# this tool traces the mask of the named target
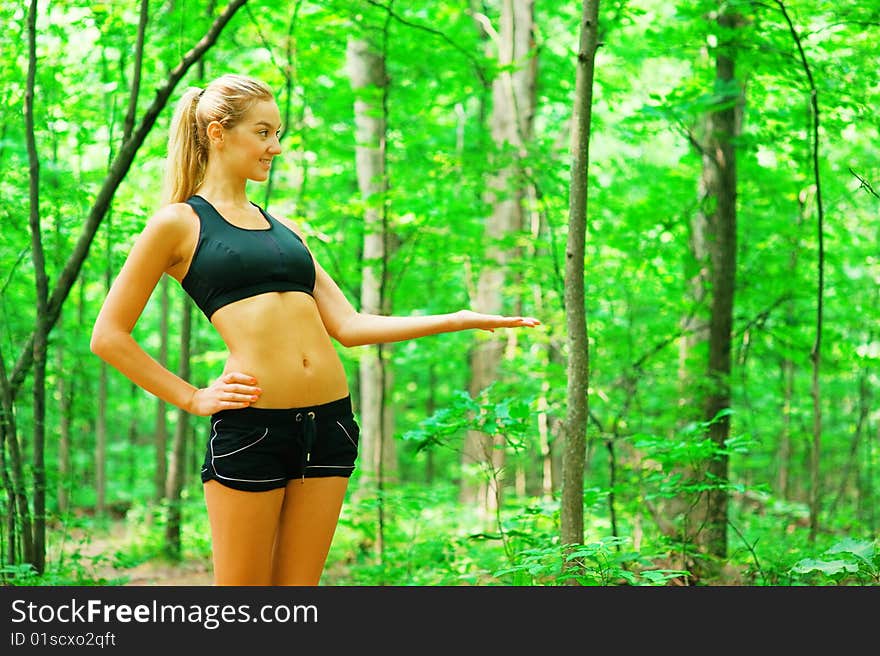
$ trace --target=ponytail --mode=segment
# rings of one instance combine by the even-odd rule
[[[207,150],[197,122],[197,109],[203,90],[191,86],[186,90],[176,106],[171,123],[168,141],[168,152],[162,201],[163,205],[187,200],[195,191],[202,181],[207,163]]]

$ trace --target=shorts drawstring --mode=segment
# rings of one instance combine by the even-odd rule
[[[315,419],[316,416],[314,412],[310,411],[306,413],[297,413],[295,419],[298,422],[305,421],[302,436],[303,447],[302,476],[302,480],[304,483],[305,471],[310,459],[311,451],[315,442],[317,431]]]

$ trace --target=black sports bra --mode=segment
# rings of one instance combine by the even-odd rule
[[[205,198],[195,195],[186,201],[199,216],[200,226],[198,242],[188,271],[180,284],[209,320],[215,311],[226,305],[245,298],[268,292],[298,291],[313,295],[316,275],[314,262],[311,255],[298,235],[256,205],[270,225],[264,229],[244,229],[229,223]]]

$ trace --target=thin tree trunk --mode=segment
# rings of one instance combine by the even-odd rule
[[[567,375],[567,409],[564,427],[562,493],[560,512],[561,528],[561,544],[566,545],[583,544],[584,532],[583,498],[588,406],[589,366],[588,337],[585,305],[584,262],[588,207],[589,150],[595,57],[598,46],[598,0],[583,0],[576,68],[576,77],[571,140],[571,173],[569,207],[569,225],[566,250],[564,295],[568,352]],[[572,568],[573,564],[566,562],[566,568]]]
[[[777,453],[778,465],[776,481],[776,494],[783,499],[790,500],[792,495],[791,484],[791,473],[793,446],[792,418],[795,395],[794,389],[796,368],[794,362],[789,356],[784,356],[781,366],[782,390],[783,395],[782,406],[782,428]],[[801,193],[796,224],[789,257],[789,280],[796,280],[800,248],[799,230],[806,218],[807,194]],[[785,318],[787,326],[792,327],[796,325],[795,302],[792,298],[785,302]]]
[[[71,427],[73,404],[73,381],[69,379],[64,364],[65,349],[60,345],[56,345],[55,361],[58,374],[57,390],[59,401],[59,405],[58,462],[57,468],[58,476],[56,487],[56,495],[58,511],[62,515],[67,512],[69,506],[68,487],[71,482],[70,452],[71,442]]]
[[[14,412],[14,405],[4,359],[0,356],[0,381],[2,385],[0,392],[0,410],[2,414],[0,418],[0,469],[7,494],[6,535],[6,552],[7,564],[19,564],[22,553],[31,553],[33,549],[32,542],[32,528],[29,504],[26,493],[25,480]],[[6,461],[7,447],[11,462]]]
[[[48,282],[42,240],[39,199],[39,161],[35,139],[34,106],[35,78],[37,62],[36,55],[36,28],[37,0],[32,0],[29,6],[28,17],[28,69],[24,108],[29,169],[29,218],[32,259],[34,269],[36,298],[36,318],[33,345],[33,411],[34,427],[32,461],[34,533],[32,551],[24,554],[25,560],[33,565],[38,573],[42,573],[45,565],[45,543],[46,481],[44,457],[45,427],[45,389],[48,335],[50,328],[48,313]]]
[[[97,402],[97,411],[95,431],[96,440],[94,461],[95,465],[95,483],[96,503],[95,512],[97,516],[102,516],[106,510],[106,455],[107,433],[107,407],[108,371],[106,365],[102,363],[99,370]]]
[[[170,461],[165,495],[169,503],[166,523],[165,552],[174,559],[180,559],[182,553],[181,532],[181,496],[186,480],[187,457],[186,448],[189,429],[189,413],[178,408],[176,425]],[[182,316],[180,342],[179,376],[185,380],[189,380],[191,374],[190,355],[192,324],[192,315],[191,300],[185,296],[181,296],[181,312]]]
[[[868,369],[863,369],[859,377],[858,383],[859,387],[858,394],[858,415],[855,429],[853,433],[847,458],[840,474],[837,492],[828,507],[828,512],[832,515],[847,492],[847,484],[854,470],[857,484],[858,482],[858,454],[864,431],[872,407],[871,402],[871,388],[869,380],[870,375]],[[872,343],[874,337],[870,335],[865,343]]]
[[[777,453],[777,460],[776,493],[780,498],[788,500],[791,494],[790,485],[791,460],[792,452],[792,405],[794,397],[794,377],[795,369],[793,361],[789,357],[785,357],[780,366],[780,375],[782,382],[783,401],[782,406],[782,428]]]
[[[96,501],[95,514],[99,517],[103,516],[107,511],[106,484],[106,467],[107,455],[106,450],[108,426],[107,426],[109,367],[102,359],[99,363],[98,388],[96,403],[97,411],[95,431],[95,451],[94,455],[95,475],[95,493]],[[104,276],[104,295],[108,293],[112,283],[113,271],[113,239],[112,208],[107,211],[105,225],[107,234],[106,238]]]
[[[540,475],[540,484],[541,496],[545,499],[552,499],[554,494],[553,465],[552,451],[550,439],[550,420],[548,394],[551,387],[546,379],[542,382],[540,395],[538,399],[538,432],[541,470]]]
[[[73,479],[71,475],[70,464],[71,429],[75,383],[75,377],[69,375],[69,371],[80,371],[80,359],[75,349],[72,356],[68,353],[64,340],[59,340],[54,346],[54,364],[56,380],[56,397],[58,401],[57,412],[59,416],[58,435],[57,478],[55,489],[56,501],[58,513],[63,516],[68,510],[69,504],[68,491]],[[62,222],[56,222],[55,229],[56,242],[54,250],[54,264],[56,269],[62,264],[63,258],[62,248],[63,240]],[[57,163],[57,140],[53,138],[53,161]],[[65,333],[63,324],[65,319],[63,312],[59,317],[61,335]],[[65,359],[73,356],[74,364],[65,366]],[[56,204],[55,213],[60,216],[60,208]]]
[[[810,355],[812,366],[811,393],[813,404],[813,436],[810,465],[810,497],[809,501],[810,521],[810,529],[809,538],[811,542],[815,541],[819,526],[819,520],[821,492],[820,465],[822,426],[820,376],[821,362],[821,343],[823,324],[824,286],[824,213],[819,164],[819,134],[820,118],[817,88],[799,36],[790,18],[783,0],[776,0],[786,22],[799,53],[799,57],[808,85],[810,101],[811,129],[811,166],[815,188],[817,212],[817,239],[818,243],[817,268],[815,339]]]
[[[168,427],[166,417],[168,404],[161,399],[156,398],[155,421],[153,440],[155,460],[154,481],[154,500],[158,503],[164,498],[166,489],[167,467]],[[160,320],[159,331],[160,343],[157,361],[164,366],[168,365],[169,320],[170,306],[169,276],[163,275],[160,281]]]

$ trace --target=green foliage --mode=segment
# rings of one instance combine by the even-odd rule
[[[479,398],[475,399],[467,392],[460,390],[455,391],[450,404],[420,422],[417,427],[402,434],[400,439],[413,441],[419,450],[447,444],[451,437],[460,437],[467,430],[479,431],[489,436],[504,435],[508,445],[515,449],[521,447],[521,441],[530,431],[529,420],[533,413],[528,400],[515,396],[496,396],[495,385],[491,384],[480,393]]]
[[[840,585],[880,585],[880,554],[876,542],[847,538],[826,549],[819,557],[801,559],[791,569],[796,584],[817,585],[829,584]]]
[[[384,557],[376,558],[378,498],[360,500],[346,512],[332,556],[334,581],[358,583],[560,585],[655,585],[679,576],[678,559],[690,547],[660,533],[645,506],[724,486],[731,496],[731,562],[752,585],[877,583],[877,558],[858,546],[877,529],[877,414],[878,316],[877,195],[880,188],[876,4],[846,0],[786,1],[811,69],[821,115],[819,166],[825,208],[820,470],[824,531],[856,537],[839,549],[804,538],[812,439],[811,352],[816,336],[818,238],[807,79],[787,23],[775,3],[727,2],[743,19],[735,31],[721,29],[711,19],[719,3],[634,0],[603,5],[593,100],[586,277],[590,357],[586,544],[569,551],[558,545],[558,507],[538,495],[545,461],[558,468],[567,396],[563,276],[570,180],[568,138],[579,18],[576,3],[536,3],[537,102],[532,141],[525,145],[528,226],[512,240],[504,310],[537,315],[544,325],[508,348],[496,385],[470,396],[469,350],[484,335],[452,334],[389,347],[394,382],[387,398],[395,417],[401,481],[385,492]],[[284,118],[283,155],[273,167],[272,184],[252,188],[253,199],[298,222],[316,256],[354,304],[360,296],[363,204],[356,185],[351,91],[345,61],[349,34],[385,42],[388,68],[387,221],[400,242],[389,263],[387,290],[394,314],[436,314],[471,304],[479,271],[489,262],[487,181],[513,150],[491,139],[492,81],[502,75],[493,48],[460,2],[394,3],[395,18],[375,2],[249,2],[172,95],[230,70],[260,76],[276,89]],[[40,218],[50,285],[57,283],[121,142],[133,76],[138,3],[67,2],[39,3],[35,120],[40,169]],[[66,491],[71,508],[84,512],[96,506],[95,438],[101,365],[88,350],[88,335],[109,281],[156,204],[171,106],[164,109],[119,189],[50,338],[46,458],[50,514]],[[703,156],[692,144],[706,110],[728,105],[733,91],[742,91],[741,133],[737,139],[738,246],[729,440],[722,450],[708,439],[700,409],[682,404],[679,352],[683,317],[707,318],[707,306],[693,302],[688,283],[702,267],[689,253]],[[0,352],[8,375],[23,353],[35,324],[35,288],[29,228],[29,165],[24,132],[25,5],[0,2],[0,221]],[[60,561],[50,554],[47,573],[38,578],[24,566],[6,565],[1,576],[14,582],[101,582],[96,572],[109,563],[127,567],[161,557],[167,509],[146,503],[153,495],[155,400],[108,371],[107,498],[112,507],[125,507],[134,541],[99,557],[84,556],[85,544]],[[218,9],[205,2],[151,2],[137,111],[140,117],[169,72],[202,35]],[[469,429],[503,437],[505,505],[491,521],[456,501],[463,438]],[[196,314],[192,382],[203,386],[221,371],[225,349],[209,323]],[[200,496],[190,491],[184,506],[184,553],[202,559],[211,549]],[[14,402],[26,476],[32,477],[33,391],[27,376]],[[161,306],[154,298],[145,309],[135,336],[157,353]],[[681,473],[721,454],[729,459],[729,481]],[[723,50],[736,60],[736,81],[715,88],[714,56]],[[60,473],[62,421],[70,436],[70,469]],[[485,21],[497,31],[500,2],[485,2]],[[339,350],[355,382],[359,351]],[[169,345],[179,342],[179,321],[170,321]],[[171,285],[171,306],[182,308],[181,290]],[[177,367],[177,348],[170,348],[169,367]],[[68,539],[64,529],[49,544]]]
[[[667,570],[655,568],[650,557],[631,550],[623,550],[629,539],[609,537],[588,544],[573,546],[554,546],[524,551],[517,555],[517,565],[501,570],[495,575],[514,574],[515,584],[522,585],[548,585],[611,586],[623,585],[640,586],[659,586],[686,575],[687,571]]]
[[[33,566],[27,563],[3,565],[0,569],[0,580],[4,585],[19,586],[69,586],[120,585],[125,583],[125,577],[108,576],[104,574],[112,563],[112,556],[103,552],[94,553],[93,537],[107,530],[106,522],[92,518],[71,518],[57,531],[49,531],[50,543],[58,547],[57,555],[54,551],[47,557],[46,570],[41,574],[37,573]]]

